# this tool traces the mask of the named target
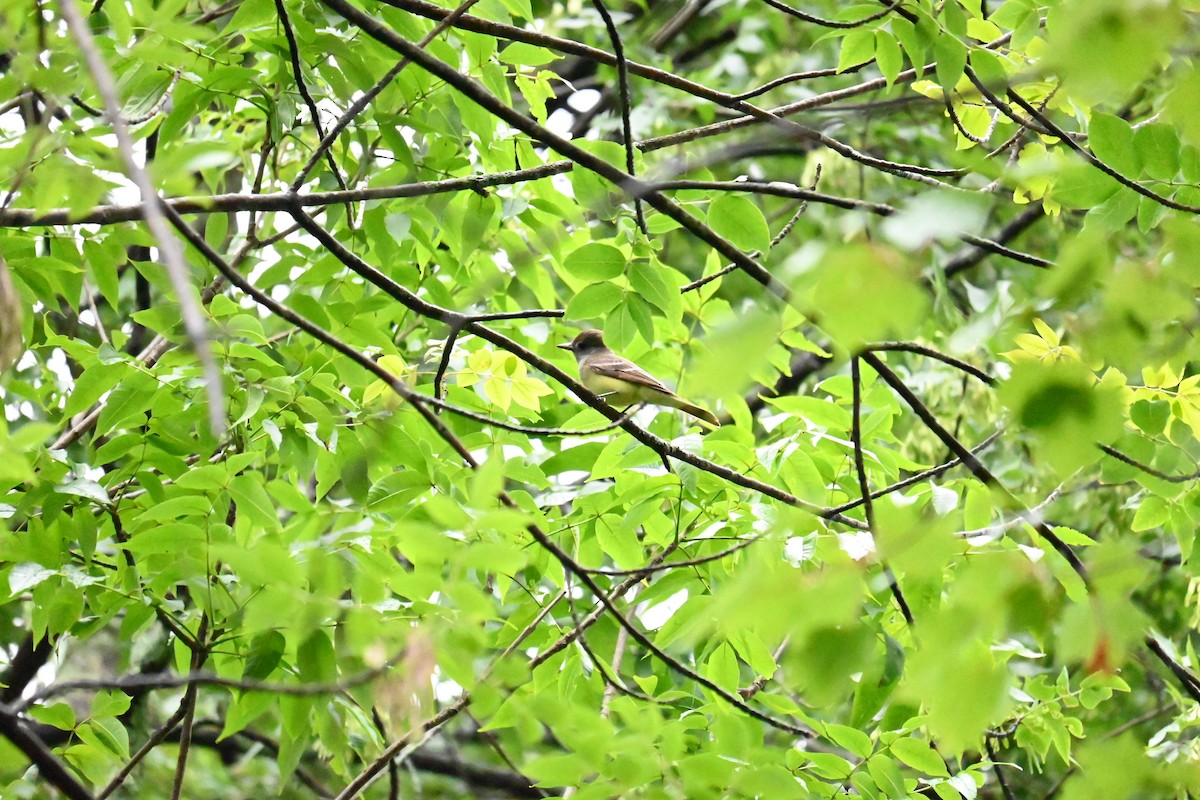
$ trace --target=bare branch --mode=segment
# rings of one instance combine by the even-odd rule
[[[112,74],[96,47],[90,30],[78,11],[74,0],[59,0],[63,17],[84,57],[104,103],[109,123],[113,129],[127,174],[138,188],[147,225],[155,239],[177,296],[184,326],[192,346],[204,369],[209,408],[209,420],[213,435],[219,437],[225,428],[225,398],[221,381],[221,374],[210,345],[206,322],[201,308],[193,294],[194,290],[177,241],[171,234],[158,205],[158,198],[146,172],[137,162],[133,153],[133,142],[122,119],[116,87]]]

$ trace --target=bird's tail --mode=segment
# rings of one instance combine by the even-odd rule
[[[720,423],[717,417],[712,413],[705,409],[690,403],[677,396],[672,395],[660,402],[669,405],[703,421],[714,427],[720,427]]]

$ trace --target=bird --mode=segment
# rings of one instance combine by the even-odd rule
[[[559,349],[571,351],[576,357],[581,381],[585,387],[618,405],[627,407],[637,401],[676,408],[714,427],[720,427],[719,419],[709,411],[679,397],[658,380],[629,360],[615,354],[605,343],[601,330],[589,329],[581,332],[569,343],[556,345]]]

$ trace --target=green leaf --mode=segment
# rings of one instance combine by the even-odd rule
[[[882,754],[877,754],[867,761],[867,770],[878,787],[889,798],[895,798],[895,800],[906,800],[908,793],[905,788],[903,777],[896,762]]]
[[[1149,530],[1164,525],[1170,518],[1170,507],[1163,498],[1152,495],[1145,498],[1139,505],[1130,525],[1133,531],[1138,532]]]
[[[1019,362],[1014,366],[1011,378],[1000,388],[1000,397],[1009,408],[1018,424],[1032,433],[1040,441],[1040,453],[1061,471],[1069,471],[1098,460],[1101,454],[1094,442],[1108,442],[1120,433],[1123,415],[1121,399],[1115,390],[1098,384],[1086,367],[1075,361],[1061,359],[1054,362]]]
[[[63,410],[64,417],[71,417],[89,408],[105,393],[121,382],[129,372],[129,368],[123,364],[112,365],[95,364],[83,372],[76,381]]]
[[[858,758],[865,759],[870,756],[874,748],[870,736],[857,729],[841,725],[826,724],[824,728],[825,734],[834,742],[845,749]]]
[[[568,272],[577,277],[590,281],[600,281],[609,280],[616,277],[624,272],[627,260],[621,251],[611,245],[598,242],[590,242],[576,249],[565,258],[563,265]]]
[[[1133,146],[1144,167],[1145,171],[1150,177],[1160,180],[1173,180],[1179,171],[1181,146],[1174,127],[1159,123],[1141,126],[1134,135]]]
[[[122,384],[112,391],[97,421],[96,430],[100,433],[107,433],[119,427],[134,416],[143,414],[149,407],[151,400],[159,386],[158,382],[144,372],[132,372]]]
[[[727,644],[720,644],[708,658],[704,672],[705,676],[722,688],[730,692],[734,692],[739,688],[740,673],[736,656],[732,648]]]
[[[121,760],[129,759],[128,734],[125,728],[118,720],[110,718],[93,718],[92,720],[76,728],[75,733],[83,740],[93,746],[101,749]]]
[[[1094,111],[1088,127],[1088,143],[1096,156],[1117,170],[1131,177],[1137,176],[1141,170],[1141,164],[1138,152],[1134,146],[1134,131],[1128,122],[1115,116]]]
[[[1168,98],[1165,110],[1167,118],[1176,128],[1185,142],[1193,146],[1200,147],[1200,68],[1193,64],[1176,80]]]
[[[596,521],[595,530],[598,542],[603,552],[621,569],[632,569],[644,564],[646,559],[643,549],[637,538],[637,532],[618,515],[604,514]]]
[[[838,72],[842,72],[851,67],[870,61],[875,55],[876,42],[874,31],[864,28],[855,28],[843,38],[839,56],[837,68]]]
[[[297,656],[297,666],[302,681],[313,683],[331,683],[337,679],[337,659],[330,637],[323,631],[319,630],[313,632],[300,647]]]
[[[8,580],[10,592],[14,595],[19,595],[35,587],[47,579],[57,574],[55,570],[49,569],[37,563],[27,562],[15,566],[11,569]]]
[[[936,60],[936,73],[938,80],[944,91],[949,92],[954,90],[965,69],[967,58],[967,49],[959,39],[952,35],[938,35],[934,41],[934,53]]]
[[[277,630],[263,631],[253,639],[246,656],[242,674],[243,679],[262,681],[269,677],[281,661],[286,645],[286,638]]]
[[[76,724],[76,717],[71,706],[62,702],[47,706],[37,705],[29,709],[27,713],[34,719],[44,724],[68,731],[73,729]]]
[[[682,304],[678,285],[667,278],[668,271],[674,277],[678,275],[664,266],[638,263],[631,266],[629,274],[630,284],[640,297],[663,311],[669,319],[677,320],[682,312]]]
[[[1093,166],[1081,163],[1075,163],[1064,168],[1054,182],[1052,196],[1054,200],[1069,208],[1087,209],[1102,203],[1118,191],[1121,187],[1117,181]]]
[[[263,486],[261,474],[244,473],[233,478],[227,487],[231,497],[237,504],[239,515],[246,514],[256,525],[268,530],[276,530],[279,526],[279,520],[272,501]]]
[[[1111,2],[1057,5],[1048,12],[1045,28],[1047,36],[1047,67],[1062,74],[1065,90],[1085,104],[1097,104],[1111,100],[1115,102],[1146,79],[1169,49],[1187,28],[1179,7],[1173,4],[1137,5]],[[1014,35],[1014,46],[1024,48],[1023,41]],[[1021,27],[1038,27],[1027,19]]]
[[[902,738],[893,742],[889,747],[892,753],[901,761],[907,765],[925,774],[940,777],[949,777],[949,773],[943,760],[928,742],[911,738]]]
[[[105,690],[98,693],[93,698],[90,712],[93,717],[117,717],[129,710],[132,702],[130,696],[119,691]]]
[[[1129,411],[1131,421],[1146,434],[1153,436],[1161,434],[1165,429],[1171,413],[1169,403],[1159,400],[1138,400],[1131,405]]]
[[[143,555],[169,553],[185,554],[192,546],[201,544],[205,541],[204,530],[197,525],[182,523],[171,523],[154,527],[131,537],[122,547],[135,555]]]
[[[866,342],[890,339],[910,339],[925,319],[929,301],[925,292],[917,286],[908,264],[894,251],[879,247],[850,246],[829,251],[818,270],[803,277],[801,286],[811,286],[811,303],[822,312],[822,326],[846,351],[854,351]]]
[[[769,250],[771,237],[767,223],[760,209],[750,200],[735,194],[723,194],[710,202],[707,214],[707,222],[715,232],[745,252],[756,251],[765,253]]]
[[[560,786],[575,785],[579,783],[589,768],[587,761],[577,754],[549,754],[536,756],[523,765],[523,772],[538,784],[545,786]]]
[[[499,54],[499,60],[504,63],[519,67],[531,67],[548,65],[562,57],[550,49],[522,42],[516,42],[504,48]]]
[[[903,54],[896,38],[883,29],[875,30],[875,58],[877,66],[890,87],[903,67]]]
[[[85,498],[106,506],[112,502],[108,492],[97,482],[83,478],[79,478],[57,487],[56,488],[57,493]]]
[[[573,320],[594,320],[601,319],[621,301],[624,291],[614,283],[602,282],[591,284],[585,287],[572,297],[566,308],[565,318]]]

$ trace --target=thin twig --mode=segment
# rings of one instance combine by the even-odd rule
[[[899,7],[904,0],[893,0],[884,8],[880,11],[857,20],[846,22],[826,19],[800,11],[779,0],[762,0],[768,5],[797,19],[823,27],[834,29],[852,29],[883,18]]]
[[[990,737],[984,736],[985,745],[988,756],[1005,800],[1015,800],[1015,796],[1008,786],[1003,774],[993,740]]]
[[[860,210],[882,217],[889,217],[898,213],[898,209],[890,205],[820,193],[786,182],[672,180],[649,184],[649,189],[658,191],[679,190],[698,190],[743,192],[806,200],[850,210]],[[997,242],[972,234],[959,234],[962,241],[994,254],[1005,256],[1019,262],[1042,268],[1054,266],[1051,261],[1009,248]]]
[[[864,352],[862,357],[896,393],[900,395],[928,429],[961,460],[974,475],[985,484],[1000,492],[1013,507],[1021,508],[1022,504],[963,444],[946,429],[903,381],[874,353]],[[1043,520],[1027,517],[1026,520],[1068,563],[1084,582],[1088,583],[1087,572],[1083,563],[1071,548],[1057,536]]]
[[[290,188],[294,193],[305,183],[313,168],[330,149],[342,132],[400,73],[410,62],[408,58],[403,58],[369,89],[356,99],[336,121],[327,134],[323,135],[318,145],[292,183]],[[453,26],[460,17],[480,0],[465,0],[457,8],[450,12],[418,43],[418,47],[424,48],[443,31]]]
[[[592,0],[592,4],[602,19],[611,43],[616,61],[618,80],[618,101],[623,133],[623,145],[626,157],[626,171],[631,175],[636,175],[635,160],[635,147],[632,129],[631,114],[631,99],[629,87],[628,66],[622,41],[615,23],[603,0]],[[646,238],[650,237],[641,200],[635,196],[634,201],[635,214],[638,226]]]
[[[797,210],[783,227],[772,239],[769,245],[769,251],[773,249],[788,236],[808,208],[808,199],[801,201]],[[695,290],[720,277],[738,268],[736,264],[731,263],[716,272],[698,279],[687,284],[680,289],[681,294]],[[809,190],[815,190],[821,176],[822,169],[820,165],[816,167],[815,175]],[[759,251],[751,252],[751,257],[757,258],[763,254]]]
[[[176,727],[182,722],[189,711],[194,710],[194,702],[188,703],[188,694],[183,699],[176,710],[147,740],[131,757],[102,789],[96,794],[96,800],[103,800],[122,785],[134,768],[155,748],[164,741]]]
[[[874,536],[877,530],[875,523],[873,505],[865,464],[861,432],[861,377],[858,357],[852,357],[851,362],[852,406],[851,437],[855,467],[868,531]],[[896,577],[887,562],[881,562],[890,589],[907,623],[911,626],[914,622],[913,615]]]
[[[1160,194],[1125,176],[1104,162],[1076,141],[1072,136],[1057,125],[1013,90],[1009,89],[1006,94],[1013,102],[1024,110],[1069,148],[1077,152],[1089,163],[1121,184],[1167,208],[1194,214],[1200,214],[1200,206],[1180,202]]]
[[[961,459],[957,457],[932,468],[916,473],[904,479],[874,491],[867,496],[874,500],[884,496],[937,476],[963,463]],[[1003,431],[999,429],[982,442],[971,449],[972,453],[978,455],[995,443]],[[858,507],[863,504],[864,498],[859,498],[826,510],[839,513]]]
[[[299,46],[288,14],[284,0],[273,0],[286,38],[295,82],[312,118],[313,125],[320,140],[324,139],[325,135],[318,107],[309,90],[303,75]],[[331,152],[327,148],[325,152],[326,160],[339,187],[346,191],[346,184]]]
[[[1108,445],[1100,444],[1099,447],[1103,452],[1112,457],[1147,474],[1171,483],[1187,483],[1200,479],[1200,470],[1191,473],[1180,475],[1170,475],[1136,460],[1117,449]]]
[[[403,658],[402,653],[390,658],[378,667],[372,668],[333,683],[288,684],[244,679],[227,678],[211,673],[194,671],[187,674],[161,673],[138,674],[116,679],[82,679],[52,684],[22,699],[15,710],[20,711],[49,698],[80,690],[161,690],[197,686],[212,686],[243,691],[270,693],[298,697],[306,697],[339,694],[374,681],[387,672]]]
[[[872,343],[863,349],[872,352],[897,351],[909,352],[929,357],[947,364],[979,380],[989,386],[994,386],[997,382],[995,378],[982,370],[962,360],[936,350],[930,347],[911,342],[892,341]]]

